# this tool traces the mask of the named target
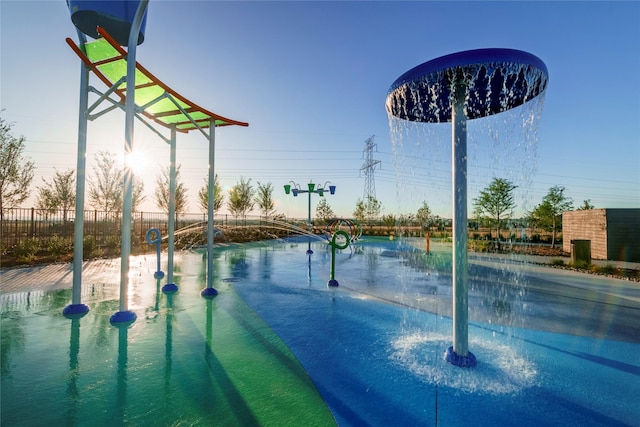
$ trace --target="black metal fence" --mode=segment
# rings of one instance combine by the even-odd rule
[[[12,208],[4,210],[0,224],[0,246],[5,250],[19,244],[28,239],[35,240],[43,247],[50,238],[74,239],[75,211],[49,210],[43,210],[32,208]],[[84,238],[92,237],[99,246],[104,245],[115,239],[119,241],[121,233],[121,214],[117,212],[110,212],[94,210],[85,210],[84,215]],[[168,231],[168,219],[166,213],[148,212],[133,212],[132,217],[132,241],[143,241],[147,230],[151,228],[157,228],[165,236]],[[206,225],[207,214],[179,214],[176,223],[176,230],[199,224]],[[227,215],[215,216],[214,223],[222,225],[235,222],[232,216],[231,220]]]

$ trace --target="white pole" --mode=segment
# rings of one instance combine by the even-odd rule
[[[132,171],[126,160],[133,150],[133,133],[135,113],[135,82],[136,60],[136,49],[140,27],[149,0],[142,0],[139,5],[130,30],[127,57],[127,67],[125,119],[125,163],[123,185],[124,196],[123,201],[121,245],[120,303],[119,308],[120,312],[126,312],[128,308],[128,288],[129,260],[131,249],[131,233],[133,178]]]
[[[208,203],[207,210],[208,214],[207,223],[207,288],[213,289],[213,258],[214,236],[214,217],[215,213],[214,209],[215,193],[215,166],[215,119],[211,118],[210,120],[209,135],[209,159],[208,182]]]
[[[453,350],[459,356],[466,357],[468,353],[468,289],[467,216],[467,129],[464,108],[466,93],[466,84],[459,80],[454,87],[452,114],[452,175],[453,183],[452,187],[453,209]]]
[[[173,273],[174,271],[174,255],[176,208],[176,182],[177,178],[176,161],[176,125],[172,123],[171,128],[170,153],[169,195],[168,218],[168,272],[167,283],[172,284],[174,283]]]
[[[77,306],[81,305],[81,296],[83,253],[84,223],[85,190],[86,172],[86,146],[88,122],[87,118],[89,70],[87,66],[81,61],[80,93],[78,123],[78,141],[76,175],[76,198],[75,211],[74,234],[73,276],[72,299],[72,305]],[[82,46],[86,41],[86,37],[78,30],[79,41]]]

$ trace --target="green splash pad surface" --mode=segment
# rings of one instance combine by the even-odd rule
[[[118,285],[107,283],[91,283],[91,278],[86,279],[82,302],[90,306],[90,312],[80,320],[70,320],[62,317],[62,310],[71,300],[71,290],[37,291],[1,295],[0,303],[2,323],[1,425],[5,426],[78,425],[290,425],[320,426],[335,425],[335,420],[304,369],[282,340],[237,295],[229,284],[222,282],[214,284],[221,294],[210,301],[199,296],[203,280],[199,257],[187,254],[181,264],[183,272],[175,278],[181,290],[172,297],[163,294],[151,271],[143,271],[133,280],[130,288],[129,309],[136,312],[138,319],[130,328],[116,328],[109,323],[109,317],[118,310]]]

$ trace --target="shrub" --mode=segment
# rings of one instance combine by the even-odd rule
[[[588,269],[592,266],[591,265],[589,262],[583,260],[579,260],[572,264],[572,268],[573,267],[577,269]]]
[[[551,261],[551,265],[556,266],[562,266],[564,265],[564,261],[560,259],[554,259]]]
[[[105,243],[105,247],[108,253],[116,253],[118,250],[120,246],[120,237],[118,236],[108,236],[106,239]]]
[[[615,268],[614,265],[608,263],[603,266],[597,268],[597,272],[603,274],[612,274],[615,272]]]
[[[90,258],[97,254],[98,248],[96,240],[93,236],[86,236],[83,240],[83,258]]]
[[[73,243],[71,239],[59,237],[58,235],[54,235],[47,241],[47,249],[53,256],[58,257],[61,255],[69,253],[73,247]]]
[[[39,241],[35,238],[29,238],[20,241],[13,247],[13,251],[16,258],[19,262],[30,262],[34,259],[37,252],[39,248]]]
[[[470,248],[478,252],[486,252],[489,250],[490,242],[489,242],[485,240],[471,240],[469,243]]]

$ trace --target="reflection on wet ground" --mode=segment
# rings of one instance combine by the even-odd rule
[[[426,253],[405,243],[366,238],[337,254],[335,276],[341,286],[329,289],[330,252],[325,244],[313,242],[314,255],[306,255],[307,240],[295,239],[216,248],[214,260],[216,275],[214,286],[221,292],[213,301],[201,298],[206,260],[199,252],[181,252],[175,257],[178,294],[163,295],[160,281],[153,278],[156,266],[154,257],[137,257],[132,260],[129,306],[139,318],[128,330],[110,326],[109,317],[118,309],[119,261],[103,260],[85,264],[82,299],[92,310],[80,320],[67,320],[60,314],[71,298],[69,266],[62,265],[2,271],[1,317],[2,425],[82,424],[303,425],[473,425],[490,426],[514,422],[520,425],[633,425],[640,417],[636,397],[640,392],[640,293],[636,283],[527,265],[518,259],[504,260],[470,256],[470,348],[479,359],[478,368],[462,369],[446,364],[441,356],[451,340],[451,294],[450,255],[445,251]]]

